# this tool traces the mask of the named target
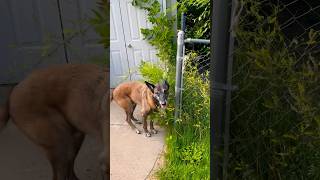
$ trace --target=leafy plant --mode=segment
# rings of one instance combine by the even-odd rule
[[[110,44],[109,39],[110,32],[109,31],[109,12],[110,12],[109,8],[109,4],[108,0],[99,0],[97,3],[97,9],[93,9],[94,16],[89,20],[90,24],[94,27],[95,31],[100,35],[101,39],[99,42],[100,43],[104,46],[105,49],[109,48]],[[92,58],[91,62],[94,63],[102,65],[108,65],[109,63],[109,58],[107,57],[108,55],[106,50],[105,57],[96,57]]]
[[[184,12],[186,16],[186,37],[210,39],[211,22],[210,9],[211,11],[210,1],[208,0],[180,0],[179,7],[179,12]]]
[[[92,9],[93,16],[89,18],[85,16],[79,19],[69,21],[73,24],[73,28],[64,28],[63,31],[64,35],[64,39],[58,38],[49,33],[47,33],[45,37],[43,47],[40,49],[42,50],[41,55],[42,58],[38,60],[40,61],[34,64],[40,64],[44,58],[48,57],[55,53],[61,46],[66,46],[68,51],[72,51],[72,54],[79,55],[78,52],[82,51],[80,48],[73,45],[72,41],[74,38],[85,37],[89,29],[90,25],[94,27],[94,29],[101,38],[100,42],[105,48],[109,48],[109,26],[108,22],[109,12],[108,0],[98,0],[96,9]],[[105,53],[105,57],[97,56],[90,56],[89,62],[103,65],[108,64],[107,55],[107,50]]]
[[[205,149],[200,145],[197,144],[193,142],[192,144],[188,146],[181,149],[181,160],[185,162],[186,163],[197,164],[201,163]]]
[[[162,65],[159,63],[155,64],[151,62],[145,62],[143,60],[139,67],[139,70],[144,79],[145,80],[154,84],[159,82],[163,80],[167,80],[169,84],[169,93],[168,106],[165,111],[160,111],[160,113],[152,113],[149,118],[155,119],[159,124],[164,125],[168,125],[173,123],[174,119],[173,115],[174,111],[174,88],[175,84],[174,79],[175,76],[174,71],[164,71]]]
[[[142,61],[139,67],[139,70],[142,76],[148,81],[153,82],[151,83],[156,83],[164,79],[166,79],[169,83],[169,85],[174,85],[174,80],[172,74],[168,74],[169,70],[164,70],[165,67],[159,63],[154,63],[146,61]]]
[[[148,21],[154,25],[150,28],[142,28],[140,32],[144,35],[144,39],[149,41],[148,42],[152,45],[157,48],[158,51],[157,55],[162,62],[166,64],[175,64],[175,52],[176,52],[173,40],[174,40],[175,33],[173,30],[173,24],[175,21],[173,17],[169,17],[163,12],[161,12],[160,3],[156,0],[133,0],[132,3],[135,6],[147,11],[148,15]]]
[[[109,8],[108,1],[106,0],[99,0],[97,3],[97,9],[92,10],[94,14],[94,17],[91,18],[90,23],[94,26],[95,30],[101,37],[100,43],[102,43],[106,49],[107,48],[109,47],[109,24]]]

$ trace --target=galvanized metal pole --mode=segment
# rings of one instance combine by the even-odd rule
[[[184,42],[186,43],[190,43],[205,44],[210,44],[210,40],[204,39],[195,39],[187,38],[187,40],[186,38]]]
[[[180,117],[181,103],[181,92],[182,78],[182,74],[183,56],[184,38],[184,33],[183,31],[179,31],[178,33],[177,42],[177,46],[176,65],[176,73],[175,92],[175,121]]]
[[[183,100],[183,90],[184,86],[183,82],[184,78],[185,63],[184,59],[185,55],[185,49],[184,34],[183,35],[182,54],[182,66],[181,75],[180,90],[181,88],[180,95],[179,116],[180,117],[181,117]],[[181,15],[181,31],[184,33],[186,32],[186,16],[183,12]]]
[[[231,0],[214,0],[211,7],[212,13],[211,36],[213,44],[213,51],[211,54],[211,68],[210,72],[211,84],[212,89],[211,92],[211,98],[210,105],[212,109],[210,116],[211,126],[211,179],[217,180],[221,180],[223,171],[222,166],[222,158],[218,154],[223,152],[222,144],[223,136],[223,122],[225,118],[226,106],[226,92],[228,89],[227,82],[228,60],[229,38],[230,34],[229,29],[230,25],[231,9]]]
[[[185,13],[181,13],[181,29],[184,33],[186,29],[186,17]]]
[[[234,48],[235,36],[235,32],[236,20],[235,18],[241,14],[236,14],[239,4],[238,0],[232,0],[232,7],[230,21],[230,26],[229,33],[230,31],[229,40],[228,58],[227,73],[227,86],[230,87],[232,86],[232,76],[233,58]],[[228,179],[228,174],[229,154],[229,149],[230,129],[230,123],[231,113],[230,115],[231,107],[231,91],[229,88],[226,93],[226,108],[225,112],[226,114],[225,118],[224,133],[224,146],[223,173],[223,178],[224,180]],[[241,7],[238,13],[241,13],[242,8]]]

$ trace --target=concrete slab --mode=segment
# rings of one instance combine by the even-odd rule
[[[148,139],[144,134],[136,134],[127,124],[125,120],[125,115],[122,109],[113,102],[111,103],[111,137],[110,141],[111,149],[110,156],[111,160],[111,180],[141,180],[146,179],[153,168],[160,154],[163,150],[164,144],[164,130],[155,125],[155,127],[159,132]],[[0,179],[17,180],[42,180],[51,178],[51,168],[42,151],[28,139],[9,121],[8,126],[0,134]],[[76,163],[76,173],[80,180],[100,180],[99,163],[97,161],[101,146],[91,137],[87,137],[79,153]],[[140,119],[137,114],[138,106],[134,116]],[[136,126],[142,130],[142,125]]]
[[[111,102],[110,119],[111,124],[110,133],[111,137],[110,142],[111,153],[110,151],[111,180],[140,180],[147,179],[148,175],[152,170],[159,156],[163,150],[164,146],[164,130],[157,126],[154,127],[159,131],[158,134],[152,134],[152,137],[147,137],[143,134],[136,134],[129,126],[125,120],[125,113],[115,102]],[[138,113],[140,108],[138,106],[134,114],[137,119],[141,119]],[[141,130],[142,130],[142,125],[135,125]]]
[[[11,121],[9,121],[8,125],[0,135],[0,179],[7,180],[40,180],[51,179],[52,174],[51,169],[49,163],[46,159],[44,153],[28,139],[15,127]],[[99,167],[98,156],[101,151],[101,145],[98,144],[95,139],[90,137],[86,137],[85,141],[82,147],[76,160],[76,173],[80,180],[101,180],[100,168]]]

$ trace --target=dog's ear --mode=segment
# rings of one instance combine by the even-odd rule
[[[154,92],[155,85],[152,84],[146,81],[145,82],[145,83],[147,86],[152,92],[153,94]]]
[[[164,89],[167,90],[169,89],[169,84],[166,79],[165,81],[164,79],[163,83],[164,85]]]

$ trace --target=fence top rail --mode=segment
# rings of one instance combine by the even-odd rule
[[[186,43],[193,43],[206,44],[210,44],[210,40],[204,39],[196,39],[188,38],[183,41]]]

